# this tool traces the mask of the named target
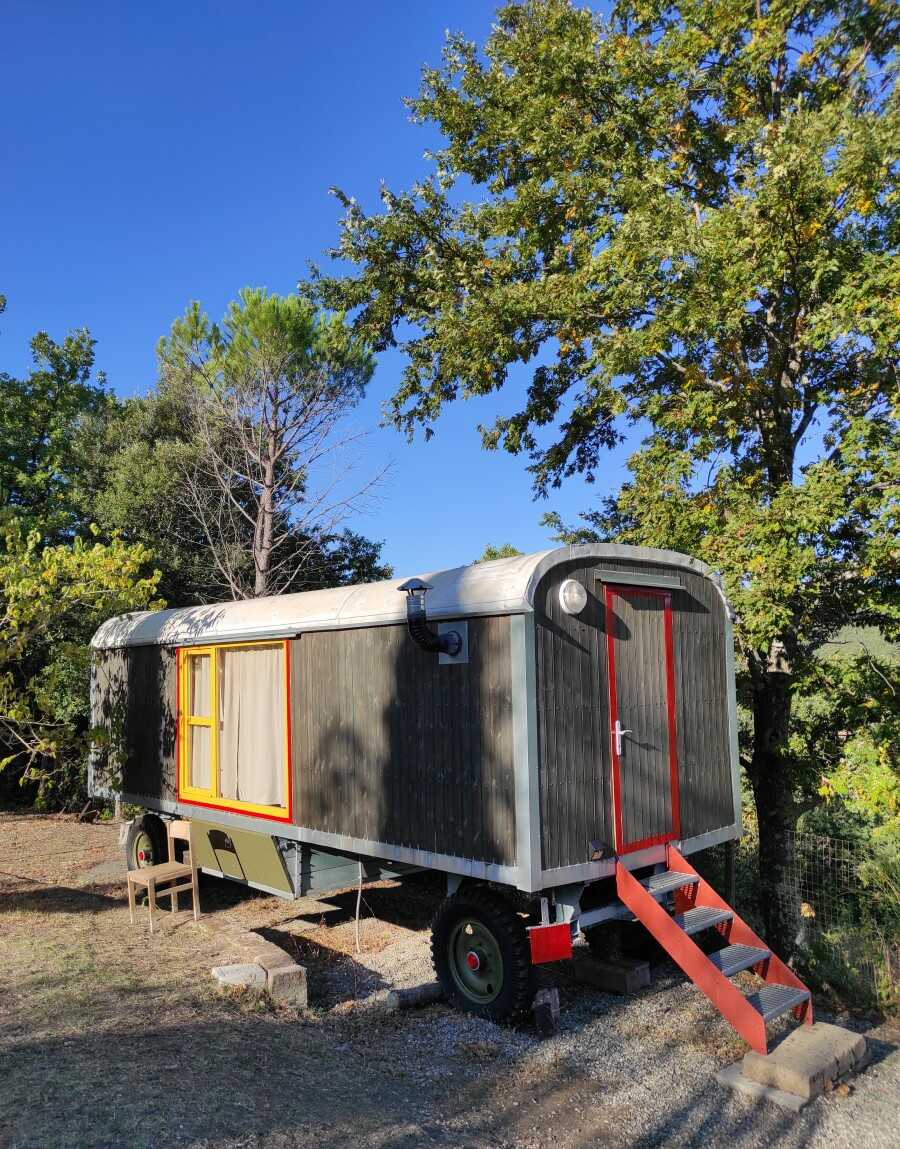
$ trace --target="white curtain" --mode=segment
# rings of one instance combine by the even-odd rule
[[[284,647],[280,645],[227,649],[219,651],[219,790],[222,798],[273,806],[286,806],[285,781],[285,681]]]
[[[210,717],[211,660],[209,655],[189,655],[190,677],[190,696],[189,711],[191,716],[200,717]]]
[[[190,770],[190,785],[195,789],[207,791],[211,790],[211,728],[207,726],[200,726],[190,725],[189,729],[190,735],[189,758]]]

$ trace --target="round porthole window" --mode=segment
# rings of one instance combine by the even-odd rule
[[[587,592],[584,586],[578,581],[574,579],[566,579],[561,585],[559,591],[559,601],[564,612],[571,615],[580,613],[587,604]]]

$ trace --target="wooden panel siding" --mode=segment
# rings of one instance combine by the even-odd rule
[[[97,744],[93,757],[96,784],[117,788],[120,774],[123,793],[133,797],[175,800],[177,795],[177,752],[176,748],[177,684],[176,656],[174,648],[144,646],[94,652],[92,706],[92,725],[106,731],[106,738]]]
[[[592,840],[614,843],[605,611],[595,569],[678,579],[683,589],[672,589],[673,632],[681,833],[683,839],[732,824],[733,812],[726,670],[724,603],[712,581],[684,568],[622,560],[578,560],[555,567],[540,582],[535,597],[538,739],[541,819],[542,863],[548,869],[587,862]],[[588,605],[579,616],[566,615],[558,601],[559,586],[568,577],[579,579],[588,591]]]
[[[437,656],[418,649],[402,625],[307,633],[292,643],[295,822],[306,828],[491,863],[513,864],[515,840],[511,678],[509,619],[501,617],[468,619],[469,663],[440,666]]]

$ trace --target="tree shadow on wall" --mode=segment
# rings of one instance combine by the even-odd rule
[[[509,618],[468,618],[468,662],[443,664],[437,655],[418,648],[404,626],[391,627],[387,688],[380,715],[386,754],[375,764],[382,786],[378,840],[477,863],[515,866],[515,810],[510,631]]]

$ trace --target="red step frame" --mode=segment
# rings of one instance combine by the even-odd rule
[[[766,1022],[735,985],[717,969],[694,941],[624,866],[617,861],[616,878],[618,896],[686,974],[755,1051],[764,1055],[768,1052]],[[680,913],[702,906],[729,910],[735,916],[716,928],[733,944],[742,944],[768,949],[765,943],[701,877],[675,847],[668,845],[667,850],[667,865],[670,870],[695,876],[699,879],[696,884],[677,890],[675,897],[675,912]],[[785,985],[806,990],[806,986],[775,954],[751,968],[767,983]],[[813,1024],[813,1010],[811,997],[792,1012],[806,1024]]]

